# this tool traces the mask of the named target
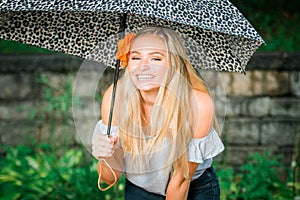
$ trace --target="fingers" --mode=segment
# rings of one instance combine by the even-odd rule
[[[107,158],[111,157],[114,153],[114,149],[117,139],[117,138],[118,137],[114,136],[107,137],[107,135],[99,134],[95,134],[92,140],[92,155],[98,159],[99,158]]]
[[[110,142],[115,145],[116,145],[118,137],[117,139],[117,136],[112,135],[108,137]]]

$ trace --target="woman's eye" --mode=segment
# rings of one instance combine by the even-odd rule
[[[140,58],[138,57],[131,57],[131,60],[140,60]]]
[[[153,61],[161,61],[163,59],[159,58],[155,58],[157,57],[150,59]]]

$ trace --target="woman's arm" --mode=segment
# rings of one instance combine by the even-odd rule
[[[101,178],[104,182],[108,184],[112,184],[115,180],[115,178],[113,172],[115,173],[117,180],[122,176],[123,162],[123,153],[122,149],[116,149],[114,148],[118,141],[118,138],[115,136],[110,136],[109,138],[105,138],[108,136],[101,134],[95,136],[99,138],[94,138],[93,139],[93,155],[99,160],[98,165],[98,174],[101,167]],[[103,96],[101,110],[102,121],[104,124],[108,124],[112,94],[112,86],[110,86],[106,91]],[[103,156],[103,146],[105,146],[96,140],[98,139],[98,141],[100,137],[102,141],[107,139],[108,143],[106,145],[108,150],[110,148],[115,150],[110,154],[108,153],[107,155]],[[113,119],[112,122],[112,126],[116,125]],[[105,159],[107,163],[106,163],[102,160],[100,159]],[[108,162],[109,166],[106,166]]]
[[[169,182],[166,193],[166,200],[183,200],[187,199],[189,188],[190,183],[190,179],[188,179],[184,178],[184,175],[183,175],[181,170],[178,170],[172,177],[170,181]],[[198,166],[198,163],[189,162],[189,177],[191,178],[193,175]]]
[[[193,129],[193,138],[201,138],[207,136],[212,126],[214,117],[214,106],[211,97],[207,94],[199,91],[193,90],[192,95],[191,102],[193,114],[192,131]],[[185,179],[182,173],[182,170],[177,170],[170,180],[167,188],[166,195],[166,200],[182,200],[187,199],[188,192],[189,188],[190,180],[194,174],[199,164],[200,163],[188,162],[189,170],[189,179]]]

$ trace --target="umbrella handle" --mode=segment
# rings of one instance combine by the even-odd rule
[[[102,166],[100,163],[98,170],[99,168],[98,175],[98,186],[99,190],[104,191],[105,191],[113,187],[117,181],[117,177],[115,172],[114,171],[105,159],[101,159],[99,160],[105,163],[105,164],[109,169],[112,173],[114,177],[114,182],[105,188],[102,188],[101,185],[101,180],[102,170]]]

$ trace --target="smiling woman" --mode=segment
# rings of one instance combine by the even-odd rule
[[[148,27],[137,33],[128,44],[130,48],[123,53],[127,56],[126,69],[122,77],[119,81],[112,123],[111,135],[109,138],[105,135],[109,116],[109,109],[112,96],[112,86],[108,88],[103,97],[102,104],[102,120],[97,123],[92,140],[93,155],[99,160],[100,178],[108,184],[115,183],[115,179],[119,179],[124,171],[126,178],[125,199],[195,199],[219,199],[220,195],[219,183],[212,166],[212,159],[222,151],[224,147],[214,127],[214,104],[205,84],[198,76],[187,57],[184,46],[175,32],[169,29],[156,27]]]

